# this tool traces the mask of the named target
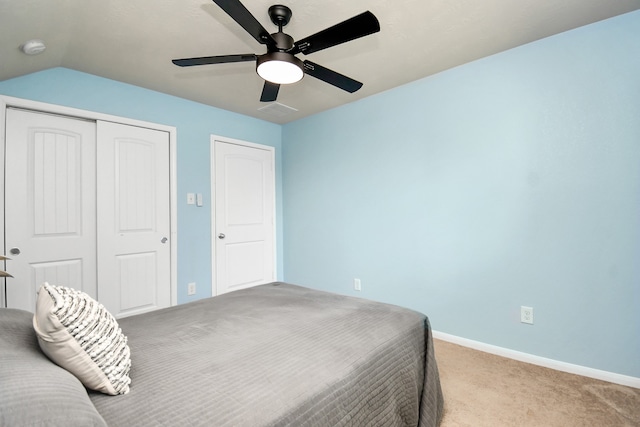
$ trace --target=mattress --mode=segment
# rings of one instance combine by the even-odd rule
[[[277,282],[118,320],[128,339],[132,360],[130,393],[114,397],[89,391],[89,398],[110,427],[138,426],[412,426],[430,427],[439,425],[443,410],[443,400],[428,318],[421,313],[395,306]]]

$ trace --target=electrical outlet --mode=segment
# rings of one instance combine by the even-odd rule
[[[187,193],[187,203],[188,205],[192,205],[196,203],[196,197],[195,193]]]
[[[532,324],[534,323],[533,312],[533,307],[521,306],[521,323]]]
[[[190,282],[192,283],[188,283],[187,292],[187,293],[189,296],[197,294],[196,293],[196,283],[194,282]]]
[[[361,280],[357,278],[354,278],[354,290],[359,291],[361,291]]]

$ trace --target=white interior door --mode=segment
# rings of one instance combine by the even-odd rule
[[[108,122],[98,121],[98,213],[98,298],[113,315],[120,317],[171,306],[170,255],[170,227],[169,136],[167,132]]]
[[[5,266],[14,277],[7,280],[6,305],[10,307],[34,311],[37,291],[43,282],[73,287],[96,297],[96,203],[95,194],[96,134],[94,122],[7,108],[5,183],[5,251],[11,259]]]
[[[213,162],[212,163],[214,182],[212,186],[215,201],[213,225],[215,284],[214,295],[270,282],[275,280],[275,198],[274,153],[273,148],[251,144],[221,140],[212,137]]]

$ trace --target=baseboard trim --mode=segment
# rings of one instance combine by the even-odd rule
[[[640,389],[640,378],[615,373],[586,367],[559,361],[525,353],[472,340],[441,332],[437,331],[433,331],[433,337],[440,340],[496,355],[552,369],[605,381],[631,387]]]

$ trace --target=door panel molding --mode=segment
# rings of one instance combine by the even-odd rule
[[[5,152],[6,116],[7,108],[12,108],[28,110],[40,113],[86,120],[111,122],[167,132],[169,136],[169,145],[170,229],[169,243],[170,247],[171,305],[177,305],[177,162],[177,132],[175,127],[134,119],[74,108],[8,96],[0,95],[0,189],[5,187]],[[10,279],[0,279],[0,307],[6,307],[5,288],[5,280],[14,280]],[[0,224],[4,225],[5,221],[4,197],[0,197]],[[0,241],[5,245],[4,226],[0,228]],[[6,261],[4,267],[5,271],[11,272],[11,261]]]

